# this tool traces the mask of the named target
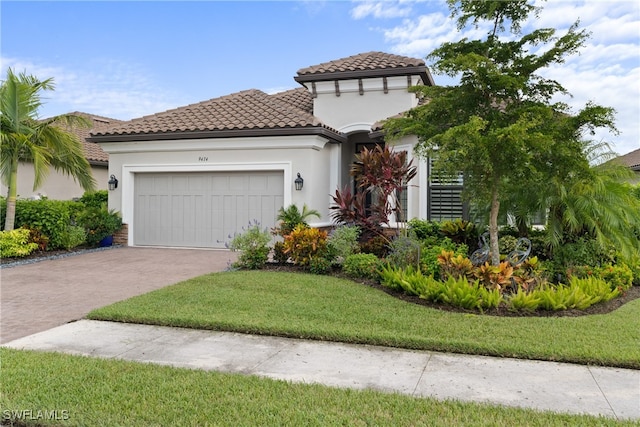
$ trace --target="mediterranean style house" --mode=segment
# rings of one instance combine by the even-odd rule
[[[264,227],[274,227],[278,209],[294,204],[317,210],[323,216],[312,226],[330,226],[331,196],[337,190],[354,183],[348,169],[361,149],[385,143],[376,123],[415,107],[418,101],[409,88],[416,85],[435,85],[423,60],[379,52],[368,52],[300,69],[294,78],[300,88],[273,94],[251,89],[121,123],[104,130],[94,130],[88,141],[98,143],[109,156],[109,175],[118,179],[118,187],[109,193],[109,208],[118,210],[128,225],[128,245],[154,246],[222,248],[231,236],[256,221]],[[462,217],[459,185],[440,185],[429,180],[429,162],[414,158],[419,173],[409,184],[404,209],[408,218],[416,217],[437,220]],[[406,137],[393,143],[394,151],[405,150],[412,157],[417,138]]]
[[[52,169],[42,186],[35,190],[33,189],[34,179],[34,173],[33,164],[28,162],[21,162],[18,169],[17,192],[19,198],[38,198],[45,196],[50,199],[63,200],[69,200],[80,197],[85,193],[82,187],[71,177]],[[74,135],[83,143],[84,153],[91,167],[91,171],[96,183],[98,190],[106,190],[109,178],[108,169],[109,157],[98,144],[87,141],[90,132],[103,130],[120,121],[118,120],[80,112],[74,112],[70,115],[81,116],[91,122],[91,128],[73,128],[68,131]],[[0,194],[7,195],[7,186],[0,183]]]

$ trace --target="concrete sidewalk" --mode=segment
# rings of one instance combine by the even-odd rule
[[[599,415],[621,419],[640,419],[640,370],[586,366],[560,363],[448,354],[336,343],[142,325],[80,320],[7,343],[5,347],[20,349],[50,351],[184,367],[255,375],[303,383],[319,383],[331,386],[361,389],[368,388],[417,396],[480,402],[568,413]]]

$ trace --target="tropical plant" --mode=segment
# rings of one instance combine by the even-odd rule
[[[36,243],[29,242],[30,230],[21,228],[19,229],[8,231],[0,231],[0,257],[4,258],[9,257],[23,257],[28,255],[38,249],[38,244]]]
[[[413,232],[418,239],[423,240],[440,236],[440,228],[441,224],[438,222],[415,218],[408,221],[408,227],[410,232]]]
[[[456,279],[451,277],[447,279],[442,288],[442,293],[438,295],[438,299],[446,304],[467,309],[481,309],[479,310],[494,308],[498,307],[502,300],[502,296],[498,288],[489,289],[484,286],[477,280],[470,282],[465,278]]]
[[[444,281],[450,277],[457,279],[462,278],[468,278],[472,277],[474,267],[470,260],[465,256],[461,254],[456,254],[452,251],[443,250],[437,259],[440,266],[440,276]]]
[[[282,207],[279,210],[276,218],[279,222],[279,226],[274,233],[284,236],[292,232],[297,225],[301,224],[307,227],[309,226],[307,220],[311,217],[315,217],[319,218],[321,217],[320,213],[316,210],[309,209],[305,203],[301,212],[294,203],[286,208]]]
[[[284,253],[287,254],[294,263],[301,266],[306,266],[310,264],[313,258],[320,257],[324,257],[327,247],[327,232],[314,228],[309,228],[299,223],[291,232],[284,237]]]
[[[640,230],[640,201],[634,194],[632,188],[623,181],[633,174],[629,169],[614,162],[605,162],[590,167],[577,177],[554,178],[546,187],[548,196],[545,207],[549,210],[547,229],[547,241],[554,252],[561,252],[563,247],[579,238],[594,240],[601,252],[613,246],[625,261],[640,255],[640,240],[633,230]],[[592,162],[607,160],[614,154],[601,145],[591,146]]]
[[[417,168],[412,163],[405,151],[395,152],[389,147],[376,146],[373,150],[364,149],[356,158],[349,173],[355,178],[357,190],[355,196],[347,186],[341,191],[337,190],[333,197],[334,205],[330,207],[332,219],[341,224],[358,225],[362,230],[364,239],[368,239],[374,236],[379,236],[388,240],[383,231],[383,226],[388,226],[393,213],[398,221],[404,219],[399,196],[407,184],[417,173]],[[367,195],[373,200],[369,206],[366,202]]]
[[[595,276],[609,283],[612,290],[617,288],[623,291],[630,289],[633,283],[633,274],[631,269],[624,263],[620,263],[616,265],[608,264],[596,269],[595,272]]]
[[[62,115],[39,121],[38,111],[42,104],[40,95],[42,91],[53,90],[54,86],[52,79],[40,80],[33,76],[23,73],[15,74],[10,67],[7,72],[7,77],[0,86],[0,173],[2,180],[8,187],[7,207],[4,230],[12,230],[14,226],[19,162],[25,161],[31,162],[35,171],[34,191],[43,184],[51,168],[74,177],[85,191],[94,190],[95,181],[91,174],[91,168],[84,155],[82,143],[76,136],[64,130],[74,126],[88,126],[86,119],[73,115]]]
[[[486,287],[489,289],[494,289],[500,291],[511,285],[511,279],[513,275],[513,267],[507,262],[502,262],[497,266],[486,263],[473,270],[474,276]]]
[[[237,261],[233,263],[233,267],[251,269],[258,269],[263,267],[268,260],[269,250],[268,244],[271,240],[270,234],[267,229],[262,229],[258,222],[254,221],[249,223],[248,227],[240,233],[235,234],[231,240],[226,246],[233,251],[241,251]]]
[[[478,237],[478,231],[476,226],[474,223],[461,219],[457,219],[453,220],[449,220],[443,221],[440,225],[440,233],[446,237],[449,237],[454,243],[463,243],[468,245],[476,241]]]
[[[447,0],[460,30],[470,22],[475,26],[487,22],[491,28],[485,39],[445,42],[427,57],[435,61],[431,66],[433,72],[462,77],[458,86],[418,86],[413,88],[424,101],[401,117],[387,120],[384,125],[386,136],[396,138],[406,135],[418,135],[420,142],[416,148],[417,156],[434,157],[434,172],[446,176],[457,176],[462,172],[464,179],[464,198],[489,206],[490,260],[493,265],[499,265],[498,222],[502,201],[515,192],[534,194],[532,187],[545,192],[546,182],[556,177],[561,179],[584,170],[589,166],[583,134],[597,128],[606,128],[615,133],[613,110],[590,103],[575,114],[563,102],[552,103],[554,96],[568,93],[559,82],[542,77],[539,72],[547,67],[563,63],[566,56],[576,53],[588,38],[588,32],[578,29],[577,21],[564,35],[556,35],[556,30],[551,28],[538,29],[519,38],[522,23],[540,9],[525,1],[495,1]],[[505,205],[503,212],[512,206]]]

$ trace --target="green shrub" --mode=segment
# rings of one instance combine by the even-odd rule
[[[22,228],[9,231],[0,231],[0,257],[23,257],[28,255],[38,249],[38,244],[29,242],[30,231],[27,229]]]
[[[510,235],[506,235],[499,238],[498,242],[499,248],[499,253],[503,255],[507,255],[516,249],[518,239]]]
[[[380,258],[384,258],[387,254],[389,249],[388,244],[388,240],[382,236],[375,236],[365,241],[360,244],[360,252],[368,254],[372,254]]]
[[[327,232],[314,228],[309,228],[299,223],[289,234],[284,237],[284,252],[290,257],[294,264],[305,266],[309,265],[312,259],[316,257],[325,257],[327,249]]]
[[[81,245],[86,242],[86,233],[85,229],[81,226],[76,226],[70,225],[67,229],[62,235],[62,244],[65,249],[69,250]]]
[[[625,291],[632,287],[633,281],[633,274],[630,268],[625,263],[619,263],[615,265],[608,264],[596,269],[595,272],[595,276],[609,283],[611,289],[621,288],[619,290]]]
[[[361,278],[377,280],[379,277],[379,271],[382,265],[382,264],[376,255],[368,253],[363,253],[359,254],[353,254],[348,256],[345,260],[342,266],[344,272],[351,277],[356,278]]]
[[[233,251],[241,251],[237,261],[233,263],[233,267],[249,269],[260,269],[266,264],[270,250],[268,245],[271,240],[271,235],[267,229],[262,230],[258,222],[254,222],[249,224],[248,228],[243,232],[235,235],[226,246]]]
[[[324,275],[330,272],[332,267],[331,261],[323,257],[315,257],[310,260],[309,267],[309,271],[314,274]]]
[[[336,259],[339,264],[343,262],[346,257],[360,251],[360,247],[358,241],[360,234],[360,228],[356,226],[340,225],[331,232],[328,239],[328,246],[335,256]]]
[[[556,248],[553,253],[553,261],[558,271],[563,272],[568,267],[586,265],[592,267],[598,267],[604,264],[613,263],[615,255],[615,248],[609,247],[604,247],[594,239],[582,237],[573,242],[565,243]]]
[[[64,248],[64,235],[67,231],[68,226],[73,223],[74,219],[83,208],[82,203],[71,201],[64,201],[44,199],[40,200],[21,200],[16,201],[16,207],[15,228],[26,226],[32,229],[37,229],[48,238],[48,250]],[[4,217],[1,224],[4,225]]]
[[[430,237],[435,238],[440,237],[440,223],[415,218],[408,221],[409,231],[415,234],[416,238],[420,240],[424,240]]]
[[[289,257],[284,251],[285,249],[284,242],[279,241],[274,243],[273,248],[273,261],[279,264],[284,264],[288,261]]]
[[[85,192],[79,200],[85,207],[90,208],[106,208],[108,203],[108,190],[99,190],[92,192]]]
[[[410,236],[403,236],[401,235],[392,240],[389,252],[386,258],[386,261],[395,266],[404,268],[410,266],[419,267],[420,263],[421,243],[417,238]]]
[[[440,240],[439,244],[430,246],[423,243],[421,252],[420,265],[423,272],[428,275],[432,275],[436,279],[440,279],[440,265],[438,258],[444,250],[454,252],[454,255],[460,255],[467,256],[468,248],[465,244],[457,244],[447,237]]]
[[[89,207],[80,213],[77,218],[78,224],[84,228],[86,232],[86,241],[89,246],[97,246],[101,240],[108,236],[110,236],[122,227],[122,220],[119,213],[114,210],[108,211],[104,208]]]

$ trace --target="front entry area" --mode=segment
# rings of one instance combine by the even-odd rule
[[[194,247],[205,248],[223,248],[233,234],[242,232],[250,223],[257,221],[262,228],[270,228],[275,226],[277,213],[284,203],[284,177],[282,171],[244,171],[240,172],[186,172],[164,173],[136,173],[134,179],[134,214],[133,245],[140,246]]]

